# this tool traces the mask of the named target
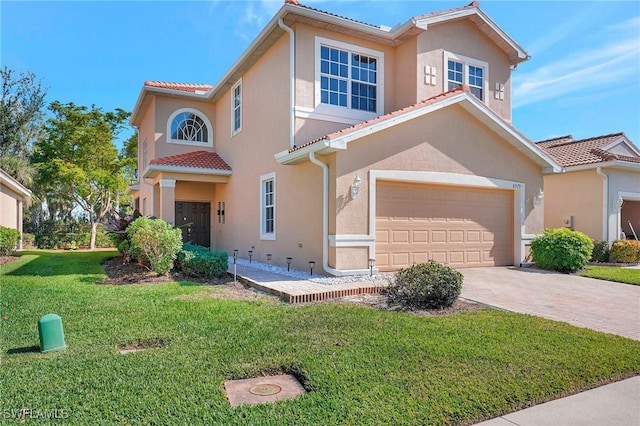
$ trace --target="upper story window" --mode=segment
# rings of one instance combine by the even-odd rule
[[[449,52],[445,52],[444,57],[447,73],[445,91],[452,90],[463,85],[469,86],[471,93],[475,95],[480,101],[485,101],[486,91],[488,76],[488,63],[463,56],[453,54]]]
[[[349,44],[323,38],[316,36],[316,106],[317,112],[337,116],[359,119],[367,119],[383,113],[383,83],[384,53]]]
[[[213,130],[210,122],[204,114],[196,110],[188,108],[184,108],[174,112],[169,119],[167,125],[168,143],[174,143],[190,145],[213,147]]]
[[[231,116],[232,118],[232,135],[234,135],[242,130],[242,79],[235,84],[232,90],[232,106],[231,104],[232,112]]]

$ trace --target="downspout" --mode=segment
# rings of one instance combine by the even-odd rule
[[[333,268],[329,267],[328,263],[329,251],[328,243],[329,221],[328,211],[329,205],[329,168],[327,164],[317,159],[314,152],[309,152],[309,160],[314,164],[322,168],[323,172],[323,200],[322,204],[323,236],[323,244],[322,267],[327,272],[337,276],[343,275],[342,271],[339,271]]]
[[[278,25],[289,34],[290,46],[290,77],[290,100],[289,98],[290,115],[289,138],[290,148],[295,148],[295,127],[294,129],[295,123],[295,34],[293,30],[285,24],[282,18],[278,18]]]
[[[596,167],[596,173],[602,177],[604,182],[604,186],[603,190],[604,194],[603,211],[603,238],[605,241],[609,241],[609,234],[608,236],[609,226],[608,208],[609,202],[609,192],[608,175],[602,172],[602,167]]]

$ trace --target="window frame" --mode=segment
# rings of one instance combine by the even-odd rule
[[[243,123],[243,112],[242,108],[243,98],[243,91],[242,78],[233,85],[230,93],[231,97],[231,135],[234,136],[242,131]],[[239,98],[239,103],[240,104],[236,105],[236,97],[235,92],[238,87],[240,89]],[[239,117],[239,125],[236,129],[236,123],[235,116],[237,110]]]
[[[205,113],[193,108],[180,108],[172,113],[169,117],[167,121],[166,143],[171,144],[185,145],[203,147],[213,147],[214,139],[213,126]],[[172,128],[172,124],[175,118],[182,113],[188,113],[193,114],[202,119],[207,129],[208,142],[203,142],[187,141],[178,139],[174,139],[171,137],[172,133],[171,128]]]
[[[362,121],[376,117],[384,114],[384,52],[318,36],[315,36],[315,50],[314,63],[315,71],[314,94],[314,114],[319,114],[329,117],[344,118]],[[347,107],[321,103],[321,47],[323,46],[346,51],[349,55],[347,85]],[[376,59],[376,110],[372,112],[358,109],[353,109],[351,105],[351,94],[352,83],[368,83],[352,79],[351,60],[351,54],[358,54]]]
[[[260,176],[260,186],[259,190],[260,202],[259,201],[260,209],[260,240],[276,240],[276,202],[277,198],[276,183],[276,176],[275,172],[274,172]],[[266,205],[266,191],[265,186],[267,182],[272,182],[272,205]],[[272,232],[267,232],[267,208],[271,208],[273,213],[272,212],[273,227]]]
[[[448,77],[448,64],[450,60],[462,64],[462,76],[463,86],[467,86],[471,88],[481,88],[483,96],[481,99],[474,95],[480,102],[487,103],[489,96],[489,65],[487,62],[446,51],[444,51],[443,59],[443,68],[444,72],[443,81],[443,91],[446,92],[453,89],[448,88],[450,81]],[[475,85],[471,85],[469,82],[469,67],[479,68],[483,69],[482,83],[482,87]]]

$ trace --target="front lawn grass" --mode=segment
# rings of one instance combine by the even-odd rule
[[[496,310],[480,310],[448,316],[422,317],[400,312],[387,312],[350,304],[329,303],[295,306],[265,301],[238,301],[186,296],[208,293],[209,287],[184,283],[120,286],[94,285],[104,276],[99,263],[114,252],[27,252],[16,262],[2,266],[0,278],[0,315],[8,318],[0,322],[2,373],[0,377],[0,405],[5,416],[24,408],[45,415],[59,409],[68,424],[94,424],[367,425],[380,424],[407,425],[468,424],[640,373],[640,342],[534,317]],[[279,372],[294,373],[310,393],[295,399],[254,406],[229,407],[222,381]],[[68,350],[46,354],[38,353],[37,319],[48,312],[62,316]],[[119,356],[119,344],[162,340],[167,346]]]
[[[579,273],[581,276],[605,280],[630,284],[636,285],[640,285],[640,269],[634,269],[611,266],[586,266],[584,270]]]

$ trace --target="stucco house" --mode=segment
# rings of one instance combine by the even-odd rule
[[[22,249],[23,215],[24,206],[28,204],[31,198],[31,191],[25,187],[3,170],[0,168],[0,226],[7,228],[17,229],[21,235],[17,249]]]
[[[571,135],[541,141],[537,144],[566,169],[564,174],[549,174],[544,176],[545,198],[545,227],[568,227],[585,233],[595,240],[612,242],[617,239],[640,237],[640,151],[622,132],[579,140],[574,140]]]
[[[366,272],[372,259],[379,270],[393,270],[433,258],[456,267],[507,265],[522,263],[529,240],[543,229],[543,173],[563,171],[561,165],[511,124],[511,72],[518,64],[529,59],[526,51],[481,10],[477,2],[455,9],[416,16],[393,28],[370,25],[288,0],[215,86],[146,81],[130,118],[139,135],[139,182],[130,189],[141,212],[184,227],[183,239],[231,253],[236,248],[239,256],[265,262],[268,253],[272,264],[285,266],[289,256],[292,268],[307,270],[309,261],[316,262],[316,271],[336,275]]]

